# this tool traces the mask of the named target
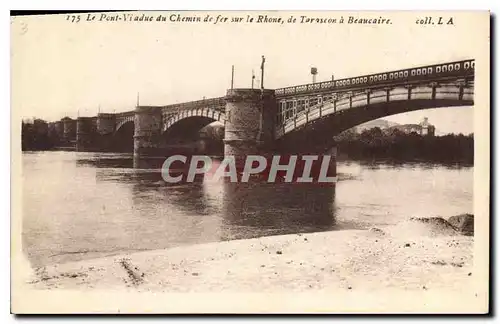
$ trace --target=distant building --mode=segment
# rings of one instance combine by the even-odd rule
[[[385,130],[391,127],[391,126],[395,126],[399,124],[392,122],[391,122],[384,119],[379,119],[371,121],[359,125],[352,128],[354,132],[358,133],[359,134],[366,130],[368,130],[377,127],[381,129],[381,130]]]
[[[430,136],[434,136],[435,134],[435,126],[431,125],[428,121],[428,117],[424,117],[424,121],[419,124],[421,126],[421,130],[420,134],[423,136],[427,136],[426,135]]]
[[[423,121],[421,123],[417,124],[411,124],[397,125],[387,128],[384,132],[387,134],[391,134],[396,130],[397,130],[403,133],[408,134],[415,133],[422,136],[434,136],[435,134],[435,126],[434,126],[428,122],[428,118],[426,116]]]

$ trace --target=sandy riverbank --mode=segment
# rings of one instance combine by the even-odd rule
[[[340,290],[373,292],[384,289],[466,291],[472,282],[473,237],[460,235],[449,228],[434,228],[432,224],[405,223],[382,229],[337,231],[306,234],[297,234],[206,244],[130,254],[50,266],[35,269],[27,281],[31,287],[46,289],[124,289],[136,291],[182,292],[243,292],[336,291]]]

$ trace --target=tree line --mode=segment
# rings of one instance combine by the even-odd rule
[[[53,148],[57,143],[57,139],[49,133],[48,129],[48,125],[45,121],[38,119],[32,120],[34,121],[24,120],[22,121],[21,136],[21,146],[23,151],[40,150],[48,150]]]
[[[466,135],[460,134],[450,134],[443,136],[422,136],[416,133],[407,134],[397,129],[387,132],[382,131],[378,126],[357,134],[353,129],[348,130],[335,137],[338,154],[340,159],[365,160],[391,160],[397,162],[416,162],[420,161],[442,163],[456,163],[473,165],[474,156],[474,141],[473,134]],[[23,151],[32,150],[50,150],[60,144],[60,140],[55,132],[50,132],[46,122],[39,119],[31,121],[23,121],[21,139]],[[223,151],[222,139],[224,132],[222,127],[208,127],[200,135],[205,141],[205,149],[215,152]]]
[[[397,129],[395,129],[390,132],[384,132],[378,127],[370,129],[357,134],[354,130],[345,131],[336,137],[337,149],[340,158],[344,158],[358,160],[391,160],[397,162],[418,162],[455,163],[472,165],[474,158],[474,141],[473,134],[466,135],[460,134],[450,134],[442,136],[423,136],[414,132],[409,134],[403,132]]]

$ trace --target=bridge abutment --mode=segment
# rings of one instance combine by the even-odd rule
[[[226,117],[224,147],[224,154],[227,156],[239,156],[243,157],[250,154],[262,154],[269,153],[273,146],[274,138],[274,122],[276,114],[277,102],[274,94],[274,90],[246,89],[231,89],[227,90],[226,101]]]
[[[159,146],[159,139],[161,132],[162,113],[160,108],[156,107],[138,107],[135,109],[134,124],[134,149],[133,153],[134,167],[137,168],[141,166],[141,160],[155,155]]]

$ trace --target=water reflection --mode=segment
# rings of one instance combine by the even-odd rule
[[[188,184],[174,185],[168,185],[160,181],[153,183],[146,181],[142,177],[141,181],[135,182],[132,188],[133,197],[132,200],[136,205],[143,203],[146,199],[150,203],[157,204],[158,206],[169,205],[169,211],[173,212],[170,207],[175,206],[178,211],[195,216],[211,215],[220,211],[212,200],[207,194],[202,182],[196,182]],[[160,173],[154,172],[155,180]]]
[[[231,237],[239,237],[239,227],[258,228],[268,234],[305,232],[331,229],[334,224],[334,200],[335,186],[312,184],[263,183],[259,182],[237,183],[225,182],[224,187],[223,216],[227,223],[238,229],[233,233]]]
[[[160,173],[161,160],[146,161],[150,167],[134,170],[132,156],[127,154],[68,152],[23,153],[23,249],[30,260],[36,266],[53,263],[73,261],[136,251],[167,248],[181,245],[282,234],[371,227],[393,224],[410,217],[449,216],[472,211],[472,189],[473,169],[412,164],[400,165],[374,164],[366,165],[355,162],[341,162],[338,168],[338,182],[335,186],[301,185],[257,183],[232,183],[201,180],[193,183],[165,184]]]
[[[378,169],[382,168],[399,169],[417,168],[430,169],[436,168],[459,169],[469,169],[474,166],[466,163],[442,163],[423,161],[401,161],[390,159],[385,160],[348,160],[336,161],[346,165],[358,165],[370,169]]]
[[[335,192],[335,186],[331,184],[307,184],[267,183],[263,182],[233,183],[223,180],[215,182],[208,179],[198,178],[192,183],[168,184],[163,181],[157,160],[143,160],[142,169],[130,169],[130,160],[113,157],[102,156],[97,159],[86,159],[84,163],[97,167],[110,166],[114,170],[97,170],[96,177],[97,181],[115,181],[132,183],[132,193],[134,205],[142,205],[145,201],[158,206],[166,206],[170,213],[178,212],[191,215],[204,216],[216,215],[221,218],[220,240],[247,238],[267,235],[328,230],[333,228],[335,224],[335,210],[334,206]],[[115,170],[121,166],[123,171]],[[176,210],[171,210],[174,205]]]
[[[133,166],[132,154],[122,153],[123,154],[113,153],[100,153],[96,154],[82,153],[76,153],[76,166],[79,167],[107,168],[132,168]]]

